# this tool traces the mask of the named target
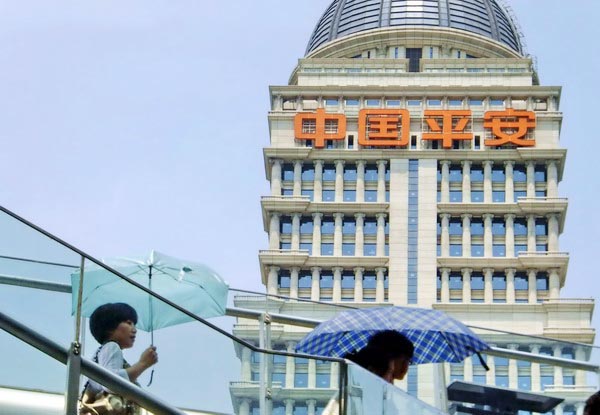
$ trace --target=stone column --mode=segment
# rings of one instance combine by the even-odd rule
[[[267,285],[267,293],[270,294],[276,295],[278,292],[278,273],[280,269],[280,267],[276,266],[271,266],[269,269]]]
[[[505,220],[505,226],[506,232],[505,236],[506,256],[507,258],[511,258],[515,257],[514,227],[514,223],[515,215],[513,214],[508,214],[504,216]]]
[[[317,401],[314,399],[310,399],[306,401],[308,410],[307,413],[307,415],[315,415],[316,413],[316,405]]]
[[[314,182],[314,191],[313,202],[322,202],[322,194],[323,172],[323,160],[314,160],[315,175]]]
[[[471,257],[471,222],[472,214],[461,214],[463,231],[462,238],[463,253],[463,257]]]
[[[450,299],[449,276],[451,270],[448,268],[442,268],[440,269],[441,275],[441,290],[440,296],[442,304],[443,303],[449,303]]]
[[[377,197],[377,203],[385,203],[386,199],[386,184],[385,177],[387,160],[377,160],[378,170],[378,174]]]
[[[363,302],[363,276],[365,269],[361,267],[357,267],[355,268],[354,269],[355,280],[354,293],[354,302]]]
[[[271,216],[269,228],[269,249],[274,250],[279,249],[280,245],[280,213],[272,213]]]
[[[343,202],[343,198],[344,182],[343,178],[344,172],[344,160],[336,160],[335,163],[336,167],[335,190],[335,203]]]
[[[298,267],[292,267],[290,270],[290,294],[289,294],[291,298],[298,298],[298,288],[299,274],[300,268]]]
[[[492,278],[494,270],[493,268],[483,268],[484,278],[484,303],[488,304],[493,303],[493,285]]]
[[[531,362],[531,380],[532,392],[541,392],[541,378],[540,363]],[[539,354],[540,350],[540,346],[536,344],[531,344],[531,354]]]
[[[508,366],[508,370],[509,388],[514,389],[518,389],[518,371],[517,360],[513,359],[509,359]],[[519,348],[517,344],[508,344],[508,348],[515,351]]]
[[[563,386],[563,368],[558,366],[554,366],[554,385],[557,386]],[[558,358],[562,358],[562,353],[561,346],[556,344],[553,348],[553,353],[554,357]]]
[[[271,196],[281,196],[281,193],[282,161],[278,159],[273,159],[271,167]]]
[[[537,303],[537,281],[536,283],[537,270],[533,269],[529,269],[531,270],[528,270],[528,302],[531,304]]]
[[[291,356],[286,356],[286,371],[285,388],[292,388],[294,384],[295,374],[295,358]],[[286,349],[288,353],[295,353],[295,348],[296,342],[292,341],[288,341],[286,344],[287,349]]]
[[[285,405],[285,415],[293,415],[295,401],[292,399],[287,399],[283,401]]]
[[[527,250],[530,252],[536,252],[536,230],[535,215],[527,215]]]
[[[486,362],[489,368],[489,369],[486,373],[486,384],[489,385],[493,386],[497,383],[496,382],[495,376],[496,378],[495,369],[495,360],[493,356],[487,355],[486,358]],[[497,345],[492,345],[490,344],[491,347],[495,347]]]
[[[472,382],[473,380],[473,361],[471,357],[467,357],[464,361],[463,371],[464,381],[468,382]]]
[[[339,384],[339,364],[335,362],[331,362],[330,379],[330,388],[333,389],[337,389]]]
[[[299,213],[294,213],[292,216],[292,225],[291,246],[291,250],[299,250],[300,246],[300,222],[301,214]]]
[[[585,371],[581,370],[575,370],[575,385],[580,386],[586,385],[587,379],[587,375]],[[575,346],[575,359],[578,361],[586,361],[586,352],[583,346]]]
[[[344,213],[334,213],[334,222],[335,226],[334,231],[334,250],[333,252],[334,256],[342,256],[342,247],[343,235],[342,230],[343,232],[343,221]]]
[[[250,406],[251,400],[249,399],[242,399],[240,403],[238,415],[250,415]]]
[[[559,223],[557,214],[547,214],[548,226],[548,251],[553,252],[559,252]]]
[[[366,160],[357,160],[357,171],[356,194],[356,202],[360,203],[364,202],[365,180],[365,172]]]
[[[441,184],[440,188],[441,192],[441,203],[449,203],[449,170],[451,162],[447,160],[440,161],[441,165]]]
[[[528,161],[526,166],[527,168],[527,198],[534,198],[535,196],[535,163],[532,161]]]
[[[364,222],[365,214],[357,213],[355,216],[356,221],[355,242],[355,256],[364,256]]]
[[[321,256],[321,233],[322,219],[323,213],[312,213],[313,220],[313,224],[312,247],[312,256]]]
[[[492,226],[492,222],[494,215],[492,214],[483,214],[484,226],[484,256],[487,258],[493,257],[493,239]]]
[[[469,268],[464,268],[461,270],[462,274],[463,281],[462,302],[465,303],[470,303],[471,301],[471,275],[473,270]]]
[[[484,203],[492,203],[493,198],[492,197],[492,171],[493,161],[488,160],[483,162],[484,174]]]
[[[301,195],[302,183],[302,160],[298,160],[294,162],[294,175],[293,192],[293,196],[296,197],[300,197]]]
[[[251,353],[252,353],[251,349],[247,348],[248,347],[243,347],[242,350],[242,367],[241,380],[244,382],[250,382],[251,380]]]
[[[319,301],[320,297],[320,274],[321,268],[319,267],[312,267],[311,269],[312,273],[311,288],[311,300],[314,301]]]
[[[558,198],[558,177],[557,164],[555,160],[551,160],[547,162],[547,198]]]
[[[461,162],[463,167],[462,172],[463,176],[462,183],[462,191],[463,203],[471,203],[471,179],[470,175],[471,169],[471,161],[466,160]]]
[[[515,203],[514,196],[514,161],[505,161],[505,203]]]
[[[507,303],[511,304],[515,304],[515,277],[516,269],[509,268],[505,270],[506,280],[506,299]]]
[[[333,290],[332,301],[335,302],[341,302],[342,280],[342,276],[343,268],[341,267],[334,267],[333,270]]]
[[[314,359],[309,359],[308,362],[308,382],[307,387],[310,389],[315,389],[316,387],[316,360]]]
[[[449,222],[451,215],[446,213],[441,215],[441,223],[442,227],[441,240],[441,257],[448,257],[450,254],[450,250],[449,227]]]
[[[558,299],[560,296],[560,281],[559,270],[557,269],[550,269],[549,272],[549,298],[552,299]]]
[[[387,215],[384,213],[379,213],[376,216],[377,220],[377,224],[376,247],[376,256],[385,256],[385,220]]]
[[[384,278],[386,270],[386,268],[382,267],[380,267],[375,269],[376,273],[376,297],[375,301],[378,303],[383,303],[385,300],[385,295]]]

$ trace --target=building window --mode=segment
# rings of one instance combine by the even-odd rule
[[[474,236],[483,236],[484,234],[484,225],[482,220],[480,219],[473,219],[471,223],[471,235]]]
[[[355,244],[353,243],[343,243],[342,246],[342,255],[345,256],[354,256],[355,254]]]
[[[354,289],[355,285],[355,275],[345,271],[342,276],[342,280],[341,285],[342,285],[342,289]]]
[[[333,202],[335,199],[335,190],[324,189],[322,193],[322,200],[325,202]]]
[[[527,275],[523,272],[519,272],[515,274],[514,281],[515,290],[518,291],[528,291],[529,288],[528,279]]]
[[[325,256],[329,256],[333,255],[333,250],[334,248],[333,243],[322,243],[321,246],[321,255]]]
[[[504,203],[505,201],[505,191],[503,190],[494,190],[492,193],[492,201],[495,203]]]
[[[365,236],[368,235],[376,235],[377,233],[377,223],[376,219],[372,218],[365,218],[363,232]]]
[[[347,182],[355,182],[357,179],[357,169],[356,165],[348,165],[344,167],[344,181]]]
[[[342,231],[343,235],[355,235],[356,231],[356,223],[355,219],[353,219],[347,218],[343,219]]]
[[[449,222],[449,235],[460,236],[461,236],[463,231],[462,228],[462,220],[459,218],[451,218]]]
[[[372,273],[368,272],[370,273],[365,273],[363,276],[363,289],[375,289],[376,287],[376,275]]]
[[[472,244],[471,247],[471,256],[474,257],[483,257],[484,255],[484,245],[482,244]]]
[[[313,189],[302,189],[301,191],[301,195],[303,196],[307,196],[311,202],[312,201],[314,200],[314,193]]]
[[[312,242],[301,242],[299,245],[299,249],[301,250],[308,251],[308,255],[312,255]]]
[[[492,282],[493,290],[506,290],[506,279],[505,275],[497,273],[494,273],[492,277]],[[503,358],[496,357],[496,365],[498,365],[497,361],[500,359],[505,359]]]
[[[302,171],[301,178],[303,182],[310,181],[314,181],[314,175],[315,173],[314,166],[308,165],[303,165],[302,167]]]
[[[312,219],[306,218],[301,218],[300,223],[300,234],[312,234],[313,232],[313,223]]]
[[[330,377],[329,373],[317,373],[316,376],[316,387],[319,388],[329,388],[330,386]]]
[[[518,388],[522,390],[531,390],[531,376],[529,375],[518,375]]]
[[[471,193],[471,202],[474,203],[483,203],[484,199],[484,192],[482,191],[472,190]]]
[[[356,190],[344,190],[343,193],[343,201],[346,202],[355,202],[356,200]]]
[[[302,122],[302,133],[307,134],[315,134],[316,132],[316,119],[303,119]]]
[[[364,193],[364,198],[366,202],[377,202],[377,190],[371,190],[367,189]]]
[[[514,183],[525,183],[527,182],[527,178],[526,167],[523,165],[516,164],[513,168],[513,179]]]
[[[449,277],[449,289],[452,290],[461,290],[463,284],[462,279],[462,275],[459,273],[451,273]]]
[[[505,224],[504,220],[500,219],[493,219],[492,224],[492,234],[495,236],[504,236],[506,233]]]
[[[312,280],[312,276],[309,272],[305,271],[300,273],[299,277],[298,284],[299,289],[309,289],[311,288]]]
[[[277,382],[281,384],[283,386],[281,387],[286,387],[285,382],[286,375],[285,373],[281,373],[275,372],[276,373],[272,373],[272,382]]]
[[[546,387],[554,384],[554,376],[552,375],[543,375],[540,377],[540,381],[542,390],[545,390]]]
[[[453,257],[458,257],[462,256],[463,253],[462,244],[450,244],[450,256]]]
[[[376,256],[376,244],[372,243],[365,243],[364,246],[364,250],[363,252],[364,256]]]
[[[336,170],[335,165],[327,163],[323,165],[323,173],[322,180],[325,181],[335,181],[336,175]]]
[[[493,244],[492,251],[493,249],[493,256],[496,257],[505,257],[506,255],[506,249],[504,244]]]
[[[335,230],[335,225],[333,217],[329,216],[325,216],[327,217],[323,217],[321,225],[321,234],[324,235],[333,235]]]
[[[449,193],[450,202],[453,203],[458,203],[462,202],[462,190],[451,190]]]
[[[496,378],[496,386],[501,387],[508,388],[509,384],[508,377],[508,375],[498,375],[497,373]]]
[[[278,287],[280,288],[284,288],[289,289],[291,280],[290,273],[288,270],[280,270],[278,274]]]
[[[331,272],[329,271],[325,271],[320,277],[320,283],[319,285],[321,289],[332,289],[333,287],[333,275],[329,274],[326,274],[326,272]]]
[[[541,272],[537,274],[536,279],[536,287],[537,291],[545,291],[549,289],[549,278],[547,273]]]

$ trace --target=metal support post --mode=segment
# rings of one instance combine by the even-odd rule
[[[65,415],[78,414],[78,405],[81,370],[81,353],[80,344],[77,342],[73,342],[70,347],[67,359],[67,378],[65,406]]]
[[[260,366],[260,373],[259,377],[260,383],[260,403],[260,413],[266,415],[270,415],[272,405],[270,405],[270,401],[272,398],[272,382],[271,369],[273,356],[270,354],[263,353],[261,357]],[[267,313],[262,313],[259,317],[259,347],[264,350],[267,349],[271,349],[271,316]]]

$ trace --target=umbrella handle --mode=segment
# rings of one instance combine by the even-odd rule
[[[489,371],[490,369],[481,355],[480,352],[476,352],[476,354],[479,360],[481,365],[483,366],[486,371]]]
[[[150,375],[150,379],[147,385],[145,386],[149,387],[152,384],[154,372],[154,370],[153,368]]]

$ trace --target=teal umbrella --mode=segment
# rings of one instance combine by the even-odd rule
[[[203,318],[221,316],[225,314],[228,291],[228,285],[218,274],[205,265],[168,256],[152,250],[147,258],[120,258],[104,260],[105,264],[145,287],[153,291],[183,308]],[[156,329],[192,321],[192,318],[157,299],[103,268],[94,264],[85,268],[82,301],[82,316],[89,317],[98,306],[108,303],[123,302],[133,307],[138,315],[138,329],[151,332]],[[79,271],[71,274],[72,286],[72,312],[76,311],[80,277]]]

